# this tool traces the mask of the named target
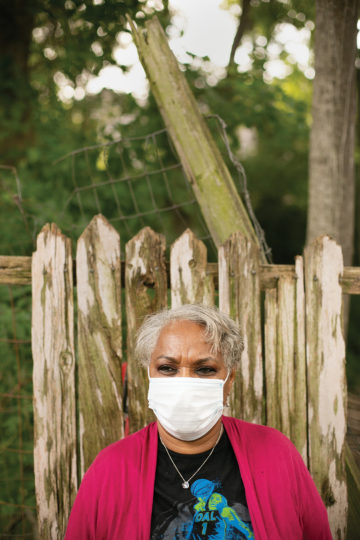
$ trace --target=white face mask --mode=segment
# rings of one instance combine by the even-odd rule
[[[192,441],[203,436],[214,426],[221,416],[223,411],[223,387],[229,375],[224,379],[205,379],[189,377],[149,377],[150,382],[148,394],[149,408],[153,410],[157,418],[166,431],[176,438],[186,441]]]

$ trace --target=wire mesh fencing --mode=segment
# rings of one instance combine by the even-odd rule
[[[19,286],[13,287],[1,285],[0,290],[0,355],[1,361],[0,384],[0,431],[1,435],[0,450],[0,538],[37,538],[34,487],[33,460],[32,363],[31,350],[31,290],[29,286]]]

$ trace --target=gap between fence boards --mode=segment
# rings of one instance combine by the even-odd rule
[[[0,256],[0,284],[13,285],[31,285],[31,257],[19,256]],[[260,281],[262,290],[276,288],[279,277],[286,275],[296,278],[294,265],[284,265],[264,264],[259,267],[261,272]],[[340,281],[344,294],[360,294],[360,267],[344,267],[344,271]],[[215,286],[217,289],[218,281],[218,263],[207,263],[207,274],[213,276]],[[122,261],[121,266],[122,286],[124,286],[125,266],[125,262]],[[170,286],[169,279],[170,274],[169,269],[170,265],[167,261],[166,265],[168,280],[168,286]],[[74,283],[76,283],[75,262],[73,260],[74,274]]]

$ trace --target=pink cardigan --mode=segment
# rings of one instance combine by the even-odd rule
[[[223,423],[235,453],[245,488],[247,501],[256,540],[332,540],[326,510],[302,458],[293,445],[284,435],[274,429],[249,423],[229,417],[223,417]],[[105,448],[97,457],[83,478],[69,519],[65,540],[149,540],[157,453],[157,424],[153,423],[140,431]]]

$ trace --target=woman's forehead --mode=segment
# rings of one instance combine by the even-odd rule
[[[160,332],[156,345],[163,344],[170,342],[177,343],[199,343],[211,347],[211,346],[207,341],[204,327],[194,322],[185,320],[175,320],[165,325]]]
[[[160,333],[152,354],[152,360],[162,355],[164,356],[176,358],[183,355],[192,356],[197,359],[202,358],[212,358],[222,362],[222,356],[213,352],[213,346],[207,339],[204,327],[191,321],[183,320],[172,321],[163,328]]]

